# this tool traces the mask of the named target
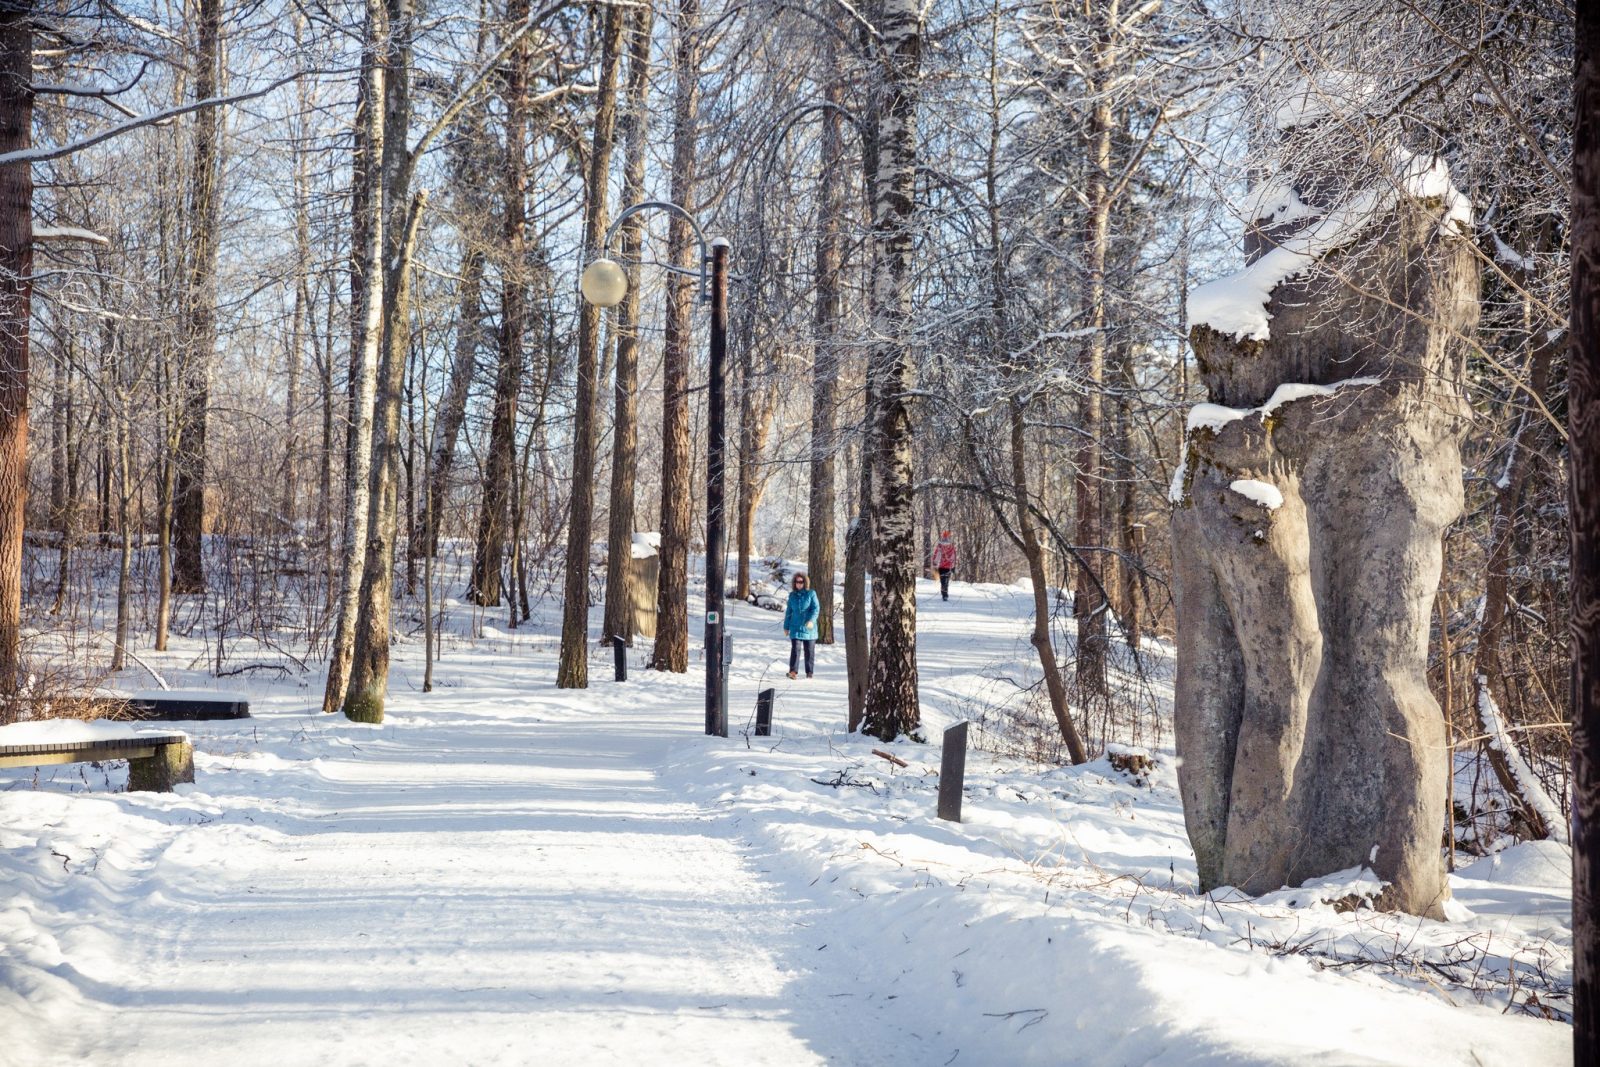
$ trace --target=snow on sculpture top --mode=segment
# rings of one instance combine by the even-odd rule
[[[1321,257],[1355,241],[1376,221],[1392,210],[1403,197],[1421,200],[1443,200],[1446,209],[1440,223],[1441,234],[1470,234],[1473,217],[1471,203],[1452,182],[1447,164],[1438,156],[1423,156],[1398,147],[1394,150],[1393,182],[1356,193],[1304,228],[1276,239],[1272,247],[1242,270],[1199,286],[1189,292],[1188,307],[1191,323],[1241,340],[1266,341],[1270,335],[1268,305],[1273,291],[1281,284],[1312,268]],[[1251,214],[1254,223],[1278,225],[1306,218],[1313,213],[1286,183],[1269,183],[1256,194]]]

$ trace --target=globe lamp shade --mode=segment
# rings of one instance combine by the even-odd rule
[[[580,286],[583,297],[594,306],[605,308],[614,307],[622,301],[628,289],[628,277],[623,267],[615,261],[607,258],[599,258],[590,263],[581,276]]]

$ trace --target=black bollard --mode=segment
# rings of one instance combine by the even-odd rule
[[[755,727],[755,736],[763,737],[771,736],[771,731],[776,689],[768,688],[759,692],[757,701]]]
[[[960,823],[963,794],[964,772],[969,722],[962,722],[944,731],[939,788],[937,816],[941,819]]]
[[[613,645],[615,666],[615,681],[620,682],[626,682],[628,677],[627,658],[627,644],[626,639],[620,636],[613,636],[611,640]]]

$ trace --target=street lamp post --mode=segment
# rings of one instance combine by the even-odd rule
[[[615,307],[625,296],[629,282],[625,268],[608,255],[614,235],[626,219],[645,210],[662,210],[688,221],[700,248],[700,269],[694,272],[670,264],[666,269],[698,279],[700,301],[711,305],[706,499],[705,734],[727,736],[724,684],[725,498],[726,429],[725,384],[729,242],[724,237],[708,242],[694,217],[679,205],[664,201],[642,201],[621,211],[605,234],[600,255],[585,268],[579,284],[584,297],[590,303],[603,308]]]

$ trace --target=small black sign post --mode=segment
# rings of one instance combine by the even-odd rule
[[[626,639],[620,636],[613,636],[611,639],[614,651],[615,677],[616,682],[626,682],[628,677],[627,658],[627,644]]]
[[[965,761],[968,739],[969,722],[963,722],[949,728],[944,732],[939,787],[937,816],[941,819],[960,823],[963,794]]]
[[[768,688],[759,692],[757,702],[755,728],[754,735],[760,737],[771,736],[771,731],[776,689]]]

